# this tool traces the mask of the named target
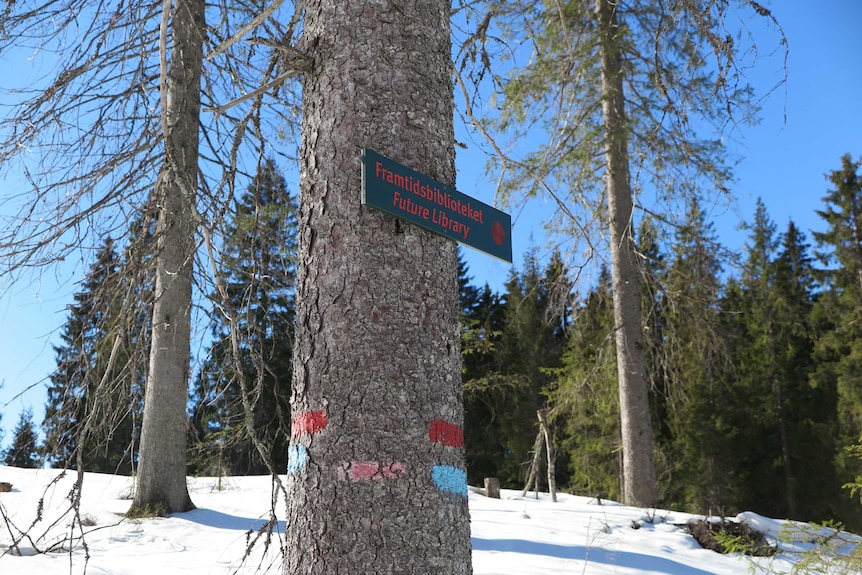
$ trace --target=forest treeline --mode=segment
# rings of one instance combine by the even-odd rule
[[[824,231],[808,235],[791,221],[780,230],[761,201],[746,226],[748,237],[742,253],[728,252],[696,200],[689,201],[686,215],[675,226],[646,217],[637,226],[643,318],[657,474],[662,507],[726,515],[749,509],[772,517],[840,521],[854,529],[862,528],[862,507],[844,485],[859,482],[862,403],[862,178],[859,163],[847,155],[829,175],[820,215]],[[621,494],[620,412],[610,275],[603,267],[589,283],[575,281],[560,253],[543,259],[536,248],[525,255],[521,269],[513,269],[501,292],[474,282],[463,259],[459,267],[467,468],[470,485],[497,476],[505,488],[523,487],[537,432],[537,410],[547,410],[555,446],[557,486],[578,494],[618,500]],[[237,201],[221,252],[215,293],[202,294],[203,315],[211,321],[203,354],[190,378],[189,475],[285,473],[289,441],[297,224],[295,199],[274,162],[268,161]],[[22,413],[2,461],[9,465],[81,466],[88,471],[127,474],[135,472],[147,364],[152,276],[145,257],[109,238],[104,241],[71,304],[60,344],[54,348],[58,369],[50,375],[40,441],[32,410]],[[118,321],[128,338],[111,339]],[[144,236],[153,222],[132,222]]]

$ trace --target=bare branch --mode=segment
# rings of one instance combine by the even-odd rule
[[[168,123],[167,112],[168,108],[167,95],[168,91],[167,82],[168,69],[167,54],[167,46],[168,24],[170,16],[172,0],[163,0],[162,12],[159,31],[159,90],[161,107],[160,110],[160,119],[162,130],[164,137],[168,137]]]
[[[277,87],[285,82],[289,78],[303,72],[300,70],[288,70],[271,81],[249,93],[221,106],[204,108],[203,111],[214,113],[218,115],[235,106],[250,99],[260,96]]]
[[[282,4],[283,0],[274,0],[270,6],[265,9],[246,25],[241,28],[229,38],[213,49],[206,57],[207,60],[211,60],[225,51],[272,15]]]

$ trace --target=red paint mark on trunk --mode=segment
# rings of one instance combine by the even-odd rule
[[[303,434],[312,434],[326,427],[328,422],[325,412],[321,411],[312,411],[299,414],[292,420],[291,429],[291,437],[296,437]]]
[[[429,433],[429,440],[434,443],[440,443],[446,446],[464,448],[464,440],[463,431],[461,427],[441,419],[437,419],[430,422]]]
[[[339,479],[355,481],[368,480],[398,479],[407,471],[407,465],[402,462],[390,462],[386,463],[370,461],[364,462],[355,462],[345,463],[339,466],[337,472]]]

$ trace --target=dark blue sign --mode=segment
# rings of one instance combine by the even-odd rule
[[[363,203],[498,258],[512,264],[511,221],[510,215],[469,196],[448,187],[433,179],[368,149],[364,149],[362,157],[362,199]]]

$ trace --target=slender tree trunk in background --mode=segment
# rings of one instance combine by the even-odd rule
[[[539,490],[539,474],[541,462],[542,445],[544,444],[546,453],[547,471],[547,481],[550,497],[552,502],[557,502],[555,475],[555,452],[553,443],[547,423],[548,409],[541,409],[537,411],[537,415],[539,422],[539,430],[534,445],[533,454],[527,480],[520,496],[525,497],[531,487],[535,486],[536,497],[538,500]]]
[[[525,485],[521,493],[521,497],[524,498],[531,488],[535,487],[535,491],[536,499],[538,499],[538,492],[539,488],[538,483],[538,478],[542,448],[543,436],[541,429],[537,435],[534,444],[530,467]]]
[[[547,422],[548,409],[542,409],[537,412],[541,432],[544,440],[547,457],[547,475],[549,492],[552,503],[557,501],[555,475],[555,461],[556,455],[552,438]]]
[[[203,60],[204,2],[200,0],[174,0],[172,23],[171,65],[167,81],[165,152],[165,162],[156,184],[159,214],[157,229],[155,297],[153,311],[151,347],[142,424],[139,465],[135,496],[130,513],[161,514],[180,512],[193,508],[186,485],[186,440],[188,432],[187,412],[190,351],[190,317],[192,290],[192,267],[195,249],[194,199],[197,186],[201,67]]]
[[[618,4],[609,0],[596,0],[600,42],[606,169],[606,182],[608,197],[613,300],[620,402],[623,463],[623,499],[626,504],[645,507],[655,506],[658,499],[648,393],[649,387],[646,377],[645,348],[641,324],[639,268],[632,229],[633,204],[628,161],[628,143],[623,86],[622,58],[618,43],[620,39],[616,13]]]
[[[774,385],[776,408],[778,419],[782,458],[784,470],[786,486],[786,493],[787,515],[790,517],[799,517],[796,491],[796,478],[793,472],[792,452],[791,451],[787,428],[787,417],[785,411],[784,386],[780,380],[775,380]]]
[[[297,314],[292,403],[292,437],[289,451],[285,575],[336,573],[377,574],[468,574],[472,572],[466,475],[464,461],[456,244],[448,240],[361,205],[361,149],[367,147],[454,187],[453,93],[448,1],[398,2],[306,1],[302,48],[315,64],[305,75],[303,91]]]

